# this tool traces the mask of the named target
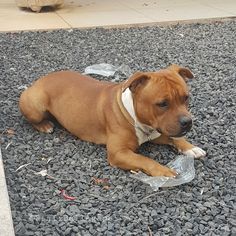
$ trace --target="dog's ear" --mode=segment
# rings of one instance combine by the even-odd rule
[[[124,84],[123,87],[123,91],[124,91],[128,88],[134,93],[137,89],[145,85],[146,85],[146,84],[150,78],[149,79],[148,75],[143,72],[138,72],[134,73]]]
[[[170,66],[166,69],[177,72],[186,82],[188,79],[192,79],[194,77],[191,71],[187,68],[181,67],[175,64],[174,64]]]

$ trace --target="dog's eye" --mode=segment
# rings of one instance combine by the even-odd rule
[[[165,99],[164,101],[157,103],[156,104],[157,106],[163,109],[169,108],[168,107],[168,103]]]

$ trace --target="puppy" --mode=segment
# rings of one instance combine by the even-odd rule
[[[19,104],[20,110],[27,120],[39,131],[49,133],[53,132],[53,125],[49,120],[49,115],[54,116],[60,124],[73,134],[81,139],[99,144],[105,144],[107,149],[107,159],[110,165],[126,170],[142,171],[151,176],[167,176],[172,177],[176,176],[176,172],[145,156],[135,153],[138,146],[147,141],[151,141],[157,144],[166,144],[171,145],[178,149],[182,153],[196,157],[202,157],[206,154],[202,149],[194,146],[187,141],[183,136],[192,128],[192,119],[188,110],[189,96],[189,91],[185,81],[194,77],[190,70],[177,65],[173,65],[165,69],[155,72],[137,72],[124,82],[120,83],[115,83],[102,81],[98,81],[88,76],[83,75],[77,72],[67,71],[63,71],[51,73],[37,80],[34,84],[23,92],[20,97]]]

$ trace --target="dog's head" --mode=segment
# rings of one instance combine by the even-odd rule
[[[193,78],[193,75],[189,69],[181,67],[177,65],[172,65],[166,69],[155,72],[138,72],[132,75],[128,81],[124,85],[124,89],[129,88],[132,93],[136,115],[139,121],[153,127],[159,132],[170,137],[180,137],[185,135],[192,127],[192,119],[188,109],[189,97],[189,93],[186,80]]]

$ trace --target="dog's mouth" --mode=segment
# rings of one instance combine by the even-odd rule
[[[187,131],[183,131],[185,132],[182,132],[176,135],[172,135],[169,137],[174,138],[180,138],[184,136],[189,132]]]
[[[184,136],[188,133],[190,129],[186,130],[183,130],[183,131],[176,134],[171,134],[170,132],[170,134],[163,132],[162,131],[160,128],[156,128],[157,132],[161,134],[163,134],[171,138],[180,138]]]

